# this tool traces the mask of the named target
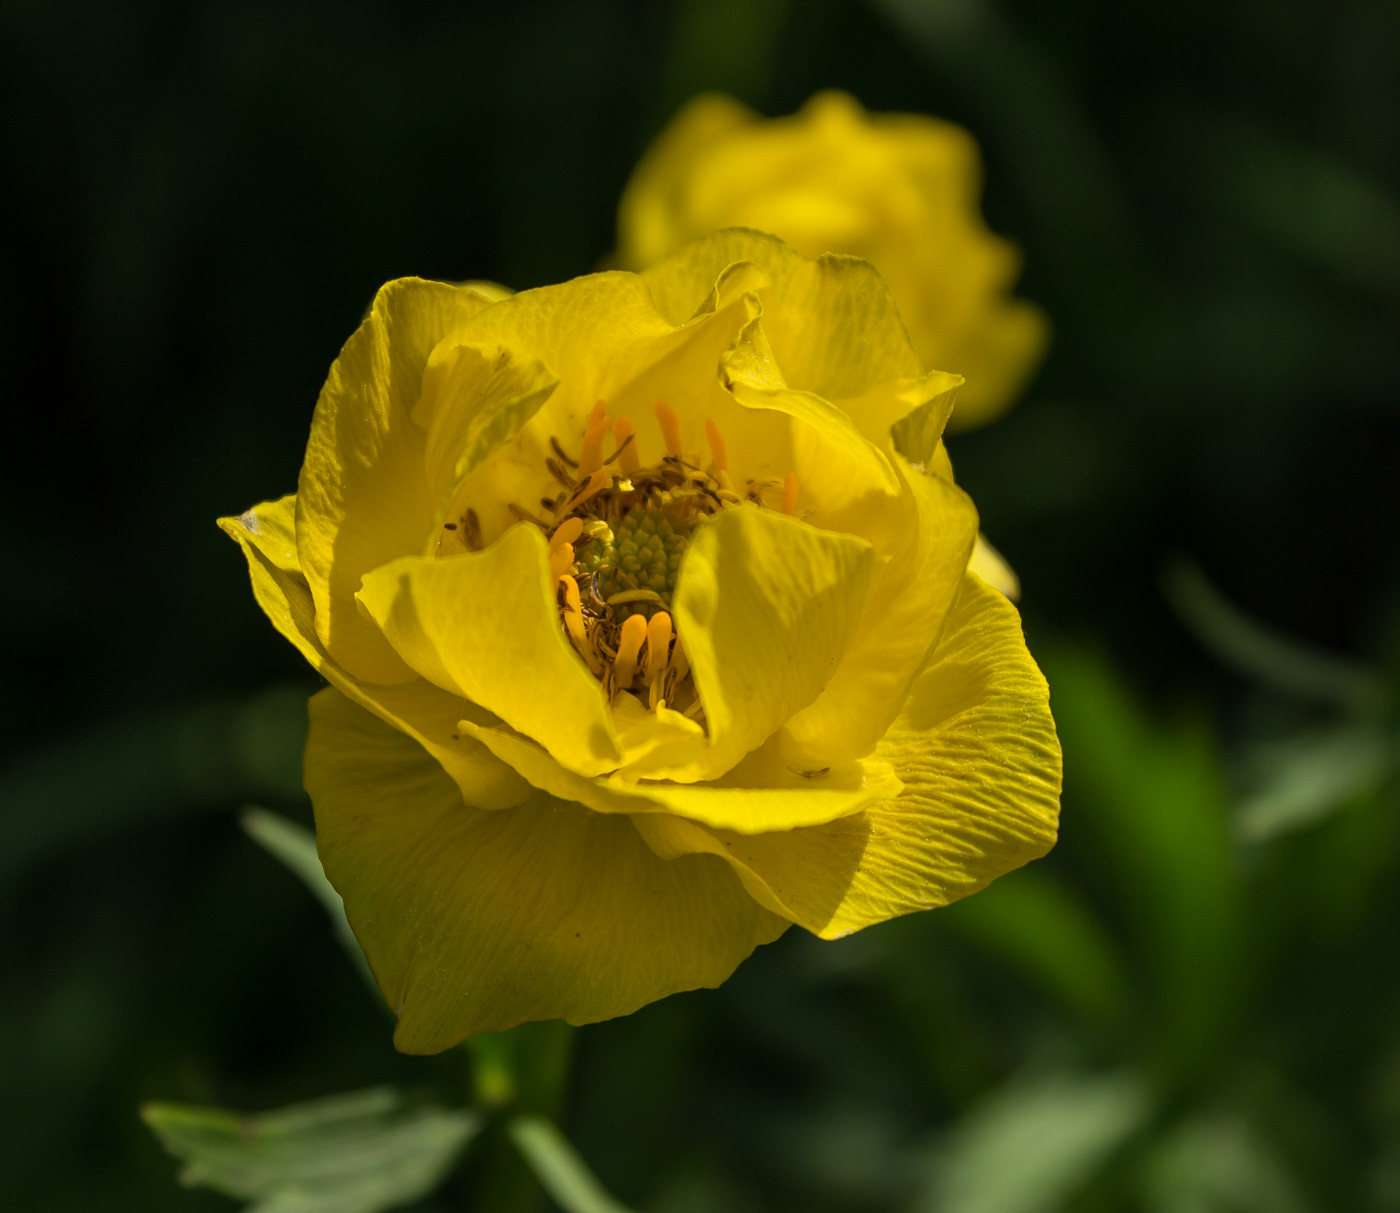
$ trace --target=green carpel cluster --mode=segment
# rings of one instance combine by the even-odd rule
[[[605,602],[620,594],[640,591],[654,593],[660,601],[647,599],[613,603],[615,619],[619,623],[635,613],[649,620],[658,610],[669,610],[677,573],[695,522],[663,507],[647,506],[631,509],[614,527],[598,534],[580,550],[573,574],[582,581],[597,574],[596,593]]]

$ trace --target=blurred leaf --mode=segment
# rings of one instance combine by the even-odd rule
[[[193,705],[170,713],[109,722],[38,753],[13,767],[0,781],[0,881],[62,848],[175,814],[225,809],[253,798],[301,799],[301,755],[306,733],[306,686],[296,684],[272,688],[247,700]]]
[[[1195,561],[1181,558],[1168,565],[1163,574],[1163,589],[1180,618],[1203,645],[1239,672],[1278,691],[1304,698],[1368,709],[1384,700],[1384,683],[1374,672],[1355,662],[1317,650],[1275,632],[1248,617],[1219,592]]]
[[[255,1116],[242,1116],[222,1110],[160,1103],[143,1106],[142,1116],[168,1150],[186,1162],[179,1179],[188,1186],[207,1186],[231,1196],[254,1201],[247,1213],[375,1213],[422,1198],[440,1183],[480,1126],[474,1113],[432,1106],[408,1107],[400,1093],[385,1087],[330,1097]]]
[[[1274,1152],[1245,1121],[1231,1114],[1190,1119],[1155,1146],[1148,1161],[1146,1176],[1146,1208],[1149,1213],[1302,1213],[1306,1206],[1298,1187]]]
[[[1257,843],[1315,823],[1381,782],[1391,764],[1394,743],[1376,729],[1344,724],[1322,733],[1297,735],[1256,748],[1250,759],[1259,787],[1238,804],[1233,825],[1241,841]]]
[[[1129,1073],[1103,1076],[1067,1076],[1016,1080],[975,1107],[954,1129],[949,1148],[926,1196],[915,1206],[917,1213],[1052,1213],[1092,1179],[1111,1155],[1146,1123],[1152,1104],[1143,1082]]]
[[[626,1207],[614,1200],[602,1187],[552,1121],[542,1116],[516,1116],[509,1124],[509,1134],[549,1195],[567,1213],[629,1213]]]
[[[239,821],[249,836],[293,872],[321,902],[331,919],[337,938],[350,956],[354,965],[373,991],[377,1002],[384,1002],[366,959],[346,919],[343,901],[325,876],[319,857],[314,834],[301,825],[263,809],[253,807],[243,810]]]
[[[1050,650],[1041,653],[1065,754],[1065,828],[1087,830],[1089,857],[1095,872],[1124,902],[1137,935],[1131,955],[1146,966],[1153,981],[1161,1065],[1174,1077],[1205,1063],[1230,1030],[1241,974],[1241,884],[1228,829],[1228,800],[1222,766],[1208,732],[1196,722],[1169,730],[1154,723],[1105,662],[1081,653]]]
[[[1128,986],[1114,944],[1080,898],[1052,875],[1037,868],[1026,868],[1002,877],[976,896],[958,902],[941,912],[940,921],[993,954],[998,955],[1044,986],[1087,1019],[1100,1023],[1116,1020],[1125,1012]]]

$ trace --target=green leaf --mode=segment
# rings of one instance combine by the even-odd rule
[[[1163,573],[1163,591],[1180,618],[1204,646],[1243,675],[1288,695],[1368,710],[1384,700],[1384,683],[1378,675],[1361,664],[1312,648],[1269,629],[1243,613],[1216,588],[1196,562],[1184,558],[1169,565]]]
[[[1146,1209],[1151,1213],[1210,1213],[1217,1210],[1233,1213],[1300,1213],[1309,1206],[1276,1151],[1244,1120],[1233,1114],[1196,1115],[1153,1146],[1145,1171]]]
[[[242,1116],[225,1110],[159,1103],[144,1105],[140,1114],[167,1149],[186,1163],[179,1179],[187,1186],[203,1186],[254,1202],[245,1213],[376,1213],[422,1198],[439,1184],[480,1126],[474,1113],[433,1106],[408,1106],[399,1091],[383,1087],[321,1099],[254,1116]]]
[[[251,837],[301,879],[326,909],[339,940],[351,958],[356,968],[374,991],[377,1000],[382,1001],[376,983],[363,953],[347,921],[342,900],[325,876],[319,857],[314,833],[296,823],[263,809],[251,807],[244,810],[240,819],[243,828]]]
[[[977,1106],[955,1129],[947,1153],[930,1189],[915,1207],[918,1213],[1052,1213],[1089,1182],[1119,1146],[1144,1125],[1152,1107],[1145,1085],[1132,1074],[1098,1076],[1075,1075],[1016,1080]]]
[[[514,1118],[509,1124],[508,1132],[548,1194],[565,1213],[630,1213],[605,1191],[552,1121],[544,1117],[527,1115]]]
[[[1323,732],[1297,735],[1256,748],[1250,758],[1256,781],[1255,790],[1238,804],[1234,821],[1235,834],[1243,842],[1257,843],[1315,824],[1365,792],[1378,786],[1391,766],[1393,745],[1380,731],[1362,726],[1343,725]]]

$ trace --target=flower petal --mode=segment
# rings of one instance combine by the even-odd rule
[[[696,528],[680,568],[673,598],[673,615],[690,660],[692,677],[704,706],[711,742],[709,750],[685,771],[656,771],[655,775],[689,782],[717,777],[774,734],[790,717],[815,699],[830,680],[861,622],[885,561],[867,541],[852,536],[819,530],[793,518],[743,505],[726,510]]]
[[[872,803],[898,795],[903,786],[888,763],[874,760],[855,762],[812,772],[789,765],[776,738],[742,759],[734,768],[712,782],[684,784],[653,780],[630,781],[617,778],[587,778],[565,768],[529,738],[499,726],[481,726],[465,719],[460,726],[542,791],[604,813],[642,814],[647,813],[677,814],[713,827],[745,834],[787,830],[823,823],[856,813]]]
[[[315,634],[338,663],[356,677],[382,684],[410,682],[414,676],[371,622],[358,613],[353,597],[364,573],[404,553],[420,551],[433,533],[437,506],[425,468],[426,432],[411,420],[431,351],[449,334],[491,303],[474,290],[414,279],[400,279],[380,288],[367,318],[347,342],[332,367],[317,404],[297,495],[296,539],[299,562],[315,603]]]
[[[358,599],[407,665],[435,685],[478,704],[546,747],[562,764],[588,775],[614,770],[622,755],[603,688],[573,649],[560,624],[544,536],[531,524],[517,524],[486,550],[443,558],[405,557],[366,574]]]
[[[824,938],[835,938],[899,915],[943,905],[975,892],[997,877],[1047,852],[1055,841],[1062,764],[1045,682],[1025,648],[1016,609],[999,593],[968,575],[936,651],[916,681],[904,710],[877,748],[876,757],[891,762],[906,786],[901,796],[824,825],[782,833],[748,835],[709,829],[683,818],[654,815],[633,819],[650,845],[664,858],[693,853],[716,854],[730,862],[756,900]]]
[[[297,564],[294,540],[295,497],[290,496],[254,507],[242,516],[220,519],[218,524],[241,545],[247,558],[255,597],[278,631],[291,642],[317,671],[349,697],[421,743],[455,781],[467,802],[485,808],[502,808],[519,803],[531,794],[531,787],[515,771],[457,726],[463,714],[462,700],[421,680],[391,687],[366,684],[351,676],[328,654],[315,633],[312,594]]]
[[[436,1053],[477,1032],[503,1030],[521,1022],[557,1017],[578,1025],[629,1013],[651,1001],[683,990],[717,986],[758,945],[776,939],[789,923],[757,906],[726,866],[702,855],[663,861],[643,843],[627,818],[596,813],[542,795],[515,809],[488,813],[464,805],[454,785],[419,746],[329,689],[312,698],[305,780],[315,808],[319,853],[387,1002],[398,1017],[395,1046],[408,1053]]]
[[[676,324],[686,321],[726,268],[741,260],[755,263],[768,274],[771,283],[760,291],[768,338],[788,386],[833,400],[860,397],[878,385],[892,380],[917,379],[924,373],[884,280],[868,262],[854,257],[830,254],[809,261],[776,237],[750,229],[730,228],[701,238],[641,273],[663,314]]]
[[[915,542],[886,566],[860,629],[843,654],[841,662],[822,694],[788,722],[785,732],[795,746],[819,764],[855,759],[870,754],[901,710],[914,679],[939,634],[960,587],[977,535],[978,515],[968,495],[951,482],[925,474],[900,460],[900,474],[909,489],[907,534],[915,536]]]

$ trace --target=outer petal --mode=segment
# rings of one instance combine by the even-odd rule
[[[405,685],[378,686],[358,681],[329,656],[315,632],[312,596],[297,564],[294,542],[294,497],[290,494],[276,502],[260,504],[239,517],[220,519],[220,526],[241,545],[247,558],[255,597],[278,631],[300,651],[313,667],[343,693],[422,744],[454,780],[467,802],[485,808],[503,808],[528,799],[532,790],[522,777],[457,726],[464,710],[461,699],[419,680]]]
[[[683,784],[666,781],[587,778],[565,768],[533,741],[501,726],[485,727],[463,720],[460,726],[541,790],[603,813],[671,813],[711,826],[744,834],[787,830],[828,822],[854,813],[877,801],[898,795],[903,786],[888,764],[875,760],[853,762],[816,771],[789,766],[777,738],[750,754],[719,778],[711,782]]]
[[[563,1018],[577,1025],[625,1014],[671,993],[721,984],[756,945],[776,939],[789,924],[756,905],[724,865],[702,855],[662,861],[642,842],[626,818],[602,815],[543,796],[510,811],[487,813],[464,806],[454,784],[419,746],[331,690],[312,699],[305,779],[316,811],[319,853],[387,1002],[399,1018],[394,1044],[405,1053],[436,1053],[477,1032],[501,1030],[527,1020]]]
[[[569,768],[591,775],[614,769],[622,758],[604,690],[572,648],[560,625],[543,534],[530,524],[517,524],[487,550],[441,558],[407,557],[366,574],[359,599],[406,664],[435,685],[487,708],[519,731],[535,738]]]
[[[728,859],[756,900],[825,938],[835,938],[898,915],[943,905],[979,890],[996,877],[1048,852],[1056,837],[1061,770],[1060,753],[1044,680],[1025,648],[1016,611],[1004,597],[969,575],[934,655],[914,686],[904,711],[877,748],[876,756],[891,762],[906,785],[901,796],[829,824],[790,832],[747,836],[705,828],[678,817],[637,817],[638,828],[659,855],[710,853]]]
[[[368,316],[340,352],[318,400],[298,488],[296,532],[298,560],[315,602],[315,633],[337,662],[357,678],[384,684],[410,682],[414,676],[370,622],[358,613],[353,597],[364,573],[402,554],[421,551],[434,530],[437,503],[425,472],[426,432],[411,420],[430,354],[438,343],[491,303],[486,297],[469,289],[405,278],[382,287]]]
[[[811,703],[828,683],[861,623],[884,561],[866,540],[816,529],[793,518],[741,506],[724,511],[696,529],[680,569],[673,600],[673,615],[690,659],[692,677],[705,708],[711,745],[701,758],[681,771],[658,771],[654,774],[690,782],[720,775],[769,738],[800,709]]]
[[[801,751],[828,761],[846,761],[869,754],[901,711],[913,681],[938,636],[961,585],[977,535],[977,513],[969,497],[949,481],[925,474],[901,460],[901,474],[909,489],[909,533],[916,537],[911,549],[886,567],[861,628],[842,656],[841,663],[819,698],[788,721],[785,733]]]

